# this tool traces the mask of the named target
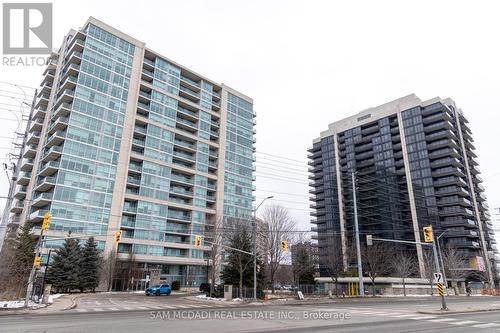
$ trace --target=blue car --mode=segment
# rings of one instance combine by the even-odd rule
[[[161,285],[157,285],[147,288],[145,291],[146,296],[154,295],[159,296],[164,294],[165,295],[169,296],[171,293],[171,286],[168,284],[163,284]]]

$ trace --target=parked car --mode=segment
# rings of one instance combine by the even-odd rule
[[[169,296],[171,293],[172,289],[170,285],[168,284],[163,284],[161,285],[157,285],[147,288],[145,291],[146,296],[154,295],[159,296],[164,294],[165,295]]]

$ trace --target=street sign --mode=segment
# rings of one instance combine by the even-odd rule
[[[433,273],[434,281],[434,283],[442,283],[444,282],[443,278],[442,273]]]
[[[442,297],[444,297],[445,292],[444,285],[441,283],[437,283],[437,287],[439,295]]]

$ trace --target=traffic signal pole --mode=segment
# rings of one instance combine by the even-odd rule
[[[354,214],[355,232],[356,240],[357,262],[358,269],[359,287],[359,293],[361,297],[365,297],[364,290],[363,273],[361,253],[360,245],[359,228],[358,222],[357,201],[355,181],[355,176],[354,172],[351,173],[352,179],[352,183],[354,210]]]
[[[433,234],[433,240],[432,245],[434,257],[436,272],[441,273],[441,269],[437,253],[436,244],[436,239]],[[441,310],[448,310],[444,294],[441,294],[441,298],[442,306]]]

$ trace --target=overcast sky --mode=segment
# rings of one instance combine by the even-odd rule
[[[498,152],[500,125],[500,81],[499,6],[493,1],[269,1],[189,1],[54,1],[54,46],[58,46],[69,28],[80,28],[89,16],[93,16],[142,41],[150,48],[214,80],[228,85],[252,97],[257,115],[257,199],[274,194],[275,201],[289,208],[302,230],[309,229],[309,211],[306,149],[328,124],[372,106],[376,106],[414,92],[422,99],[452,97],[470,120],[490,207],[500,207],[500,157]],[[10,67],[0,66],[0,81],[35,87],[41,82],[43,67]],[[16,122],[2,120],[1,154],[6,154]],[[8,187],[5,175],[0,175],[0,192],[7,193]],[[0,89],[15,91],[12,87],[0,83]],[[5,109],[0,109],[4,117],[12,117]],[[10,104],[17,102],[3,98],[0,102]]]

